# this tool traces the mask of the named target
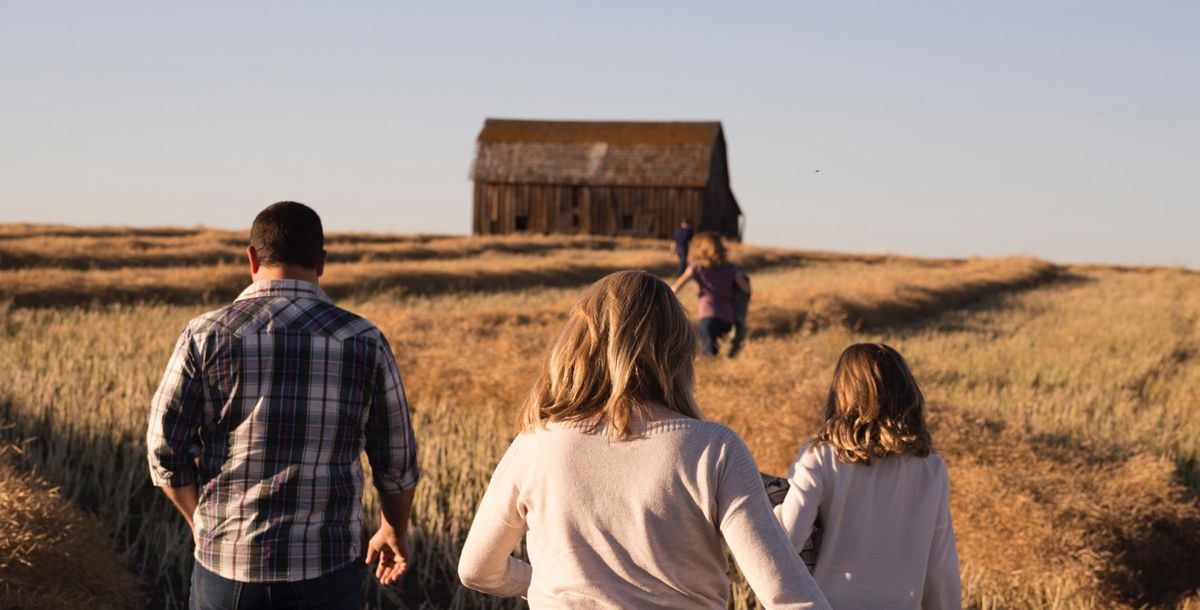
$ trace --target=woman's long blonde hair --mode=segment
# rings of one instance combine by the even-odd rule
[[[726,250],[719,235],[714,232],[704,232],[695,235],[690,244],[690,254],[689,258],[691,262],[697,263],[706,268],[717,269],[724,267],[728,262]]]
[[[844,350],[836,366],[825,407],[825,422],[817,437],[818,441],[830,444],[842,462],[870,464],[872,458],[882,458],[892,455],[909,454],[921,457],[929,455],[932,449],[932,442],[925,418],[925,403],[922,391],[901,354],[893,348],[884,344],[854,344]]]
[[[636,435],[636,423],[649,417],[648,404],[657,403],[690,418],[702,418],[693,396],[697,339],[689,318],[670,288],[660,279],[642,271],[622,271],[608,275],[590,286],[575,306],[551,349],[543,370],[519,412],[520,427],[528,433],[544,426],[546,422],[572,423],[589,432],[605,431],[611,437],[622,439]]]

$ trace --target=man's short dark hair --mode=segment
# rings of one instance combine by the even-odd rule
[[[250,244],[257,251],[260,263],[268,266],[291,265],[315,269],[320,261],[324,246],[323,230],[320,218],[314,210],[303,204],[291,201],[285,201],[270,205],[257,215],[251,227]]]

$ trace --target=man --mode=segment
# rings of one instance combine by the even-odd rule
[[[682,218],[679,227],[675,229],[673,236],[674,243],[673,247],[679,262],[676,277],[680,276],[686,270],[688,263],[689,244],[694,235],[694,231],[691,227],[688,218]]]
[[[399,372],[387,340],[373,324],[333,305],[318,285],[326,260],[322,224],[315,211],[297,202],[280,202],[266,208],[254,219],[247,254],[253,283],[230,305],[191,320],[179,339],[163,379],[152,400],[147,437],[151,477],[189,522],[196,545],[190,603],[192,609],[289,607],[358,609],[361,605],[362,452],[365,448],[380,498],[382,524],[368,544],[366,563],[380,561],[375,573],[385,585],[395,582],[408,566],[407,522],[419,473],[408,407]]]

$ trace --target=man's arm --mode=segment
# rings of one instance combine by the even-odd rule
[[[381,519],[380,529],[373,536],[368,545],[366,560],[368,565],[378,560],[376,575],[382,584],[389,585],[401,577],[408,567],[409,551],[407,536],[409,519],[415,488],[393,493],[379,493]]]
[[[409,561],[409,551],[407,541],[407,528],[415,487],[420,476],[416,455],[416,443],[407,402],[399,371],[389,345],[381,335],[376,371],[365,432],[367,457],[371,465],[374,485],[379,493],[381,509],[381,526],[368,545],[367,564],[379,559],[376,575],[385,586],[395,581],[406,571]]]
[[[195,535],[193,516],[198,504],[197,474],[194,459],[194,450],[198,443],[197,429],[202,419],[203,409],[203,389],[189,331],[185,331],[178,340],[159,387],[152,398],[147,430],[147,454],[152,482],[162,489],[183,516]]]
[[[198,505],[198,486],[195,482],[179,487],[162,487],[164,493],[185,519],[195,536],[194,518],[194,514]]]

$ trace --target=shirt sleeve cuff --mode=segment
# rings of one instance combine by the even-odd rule
[[[373,472],[373,481],[377,490],[382,493],[395,493],[412,489],[416,486],[420,476],[419,468],[414,466],[406,472],[397,474],[398,473]]]
[[[532,567],[529,563],[510,557],[508,561],[510,567],[510,571],[507,577],[501,594],[505,597],[526,597],[532,580]]]
[[[197,479],[195,467],[185,467],[179,470],[171,470],[160,465],[150,467],[151,479],[154,486],[159,487],[182,487],[195,483]]]

